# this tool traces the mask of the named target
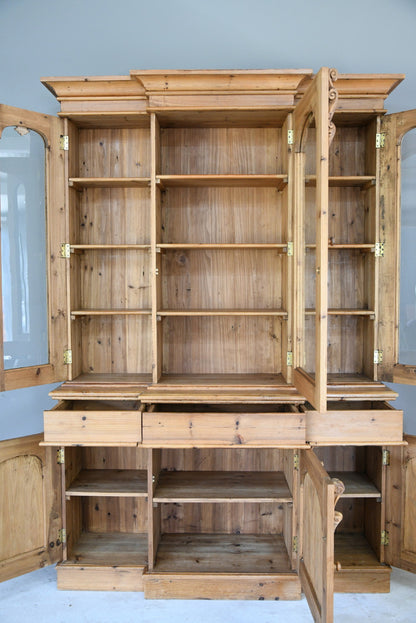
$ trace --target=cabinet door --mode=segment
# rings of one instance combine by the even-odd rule
[[[0,291],[0,390],[14,389],[64,380],[66,373],[63,359],[66,337],[66,318],[64,313],[66,296],[66,263],[60,256],[61,244],[66,241],[66,216],[64,206],[64,152],[60,149],[61,119],[0,104],[0,184],[1,230],[0,253],[1,262]]]
[[[386,515],[386,525],[389,543],[386,548],[386,561],[390,564],[412,572],[416,573],[416,436],[405,436],[408,446],[391,448],[390,459],[390,466],[387,470],[387,492]]]
[[[334,514],[335,486],[320,462],[312,450],[301,450],[301,484],[302,506],[300,522],[301,546],[299,571],[302,587],[308,601],[315,622],[331,623],[333,618],[334,566]]]
[[[378,366],[379,380],[416,385],[416,274],[414,268],[416,260],[416,185],[416,109],[386,116],[381,121],[380,176],[379,240],[384,246],[384,255],[380,258],[379,307],[379,320],[378,349],[382,350],[382,361]]]
[[[333,127],[329,113],[336,101],[336,92],[332,83],[336,77],[336,72],[327,68],[322,68],[317,75],[294,111],[294,161],[295,165],[294,186],[294,260],[296,285],[293,304],[295,328],[293,334],[297,336],[294,357],[294,382],[299,390],[315,408],[321,411],[326,411],[327,357],[327,327],[328,215],[328,159],[330,138]]]
[[[60,471],[56,461],[56,451],[51,448],[38,447],[43,435],[32,436],[9,440],[0,442],[0,582],[58,561],[62,559],[62,548],[60,531],[61,525],[61,494]]]

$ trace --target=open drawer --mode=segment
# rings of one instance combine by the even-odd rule
[[[264,447],[298,447],[305,444],[305,414],[300,412],[296,405],[272,405],[180,404],[157,404],[149,406],[143,413],[143,444],[158,447],[224,447],[241,446]]]
[[[47,445],[135,445],[141,441],[141,425],[142,407],[139,401],[113,401],[70,400],[59,402],[52,410],[44,412],[44,440]]]
[[[402,443],[403,435],[403,412],[392,407],[389,403],[380,401],[340,401],[336,402],[328,402],[328,411],[324,413],[308,409],[302,405],[301,410],[305,409],[306,421],[306,442],[322,445],[339,445],[352,444],[381,445],[385,444],[392,445]]]

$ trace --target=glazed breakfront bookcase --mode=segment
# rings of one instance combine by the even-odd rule
[[[333,591],[388,592],[390,564],[415,570],[415,439],[403,436],[402,413],[390,404],[397,396],[383,381],[415,382],[415,369],[398,361],[398,281],[401,137],[416,124],[416,112],[385,116],[384,100],[404,76],[380,74],[341,74],[323,67],[315,76],[308,70],[216,71],[133,71],[127,77],[49,78],[42,81],[61,103],[59,119],[4,106],[0,110],[0,128],[15,127],[23,135],[28,128],[44,137],[46,153],[49,356],[47,364],[1,371],[2,390],[64,380],[51,394],[58,404],[44,415],[44,436],[3,442],[0,447],[0,471],[3,483],[21,482],[20,493],[6,498],[1,536],[6,548],[0,567],[3,578],[58,560],[59,589],[142,590],[148,598],[298,599],[305,592],[315,621],[332,621]],[[40,516],[35,535],[24,526]]]

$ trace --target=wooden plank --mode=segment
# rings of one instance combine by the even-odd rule
[[[63,563],[57,566],[57,589],[62,590],[121,591],[143,591],[144,587],[143,582],[143,578],[144,566],[103,566],[105,567],[90,565],[81,566],[68,563]]]
[[[283,174],[277,175],[210,175],[206,174],[202,175],[193,175],[189,174],[183,175],[158,175],[155,182],[165,188],[174,187],[227,187],[271,187],[281,191],[287,183],[287,175]]]
[[[197,573],[184,574],[180,573],[146,573],[143,577],[145,599],[217,599],[260,600],[291,600],[300,599],[301,595],[300,583],[296,574],[284,573],[253,574]]]
[[[287,311],[280,309],[186,309],[182,310],[172,309],[162,309],[157,311],[157,314],[161,316],[272,316],[287,317]]]
[[[133,315],[131,316],[144,315],[151,315],[151,309],[126,309],[93,309],[71,310],[71,316],[109,316],[122,315],[126,316]]]
[[[120,178],[112,177],[79,177],[77,178],[73,177],[68,180],[69,186],[77,190],[81,190],[85,188],[144,188],[150,186],[150,178],[130,178],[126,177]]]
[[[239,413],[235,414],[221,413],[154,413],[143,413],[143,445],[178,446],[233,446],[237,445],[266,446],[280,445],[289,447],[304,443],[305,429],[304,417],[300,414],[292,413],[249,414]]]
[[[106,496],[129,497],[147,496],[147,472],[143,470],[115,469],[83,469],[66,490],[66,497],[79,496]]]
[[[157,561],[155,568],[156,572],[195,573],[290,573],[291,567],[282,536],[275,535],[244,535],[222,534],[164,534],[159,545]]]
[[[366,443],[370,445],[381,445],[394,442],[401,443],[403,432],[403,412],[394,410],[356,410],[350,409],[338,411],[334,410],[324,413],[309,410],[306,414],[306,438],[309,443],[326,443],[330,442],[336,445],[346,443]],[[328,426],[328,418],[330,418],[331,426]]]
[[[283,253],[287,251],[287,244],[283,243],[159,243],[156,248],[165,249],[238,249],[250,249],[279,250]]]
[[[83,532],[79,540],[73,545],[71,557],[69,561],[72,565],[76,565],[81,568],[86,565],[90,565],[103,567],[124,566],[137,566],[139,569],[147,565],[147,538],[145,534],[122,532],[107,532],[103,533],[91,532]]]
[[[376,179],[374,175],[330,175],[328,178],[328,183],[329,187],[352,187],[356,186],[361,187],[365,187],[373,185],[376,183]],[[316,186],[316,175],[305,175],[305,183],[307,186],[314,187]]]
[[[182,471],[170,472],[161,472],[153,500],[160,503],[170,502],[187,503],[213,502],[212,503],[253,501],[264,502],[291,502],[292,498],[284,475],[280,472],[241,472],[231,471],[223,472],[203,471],[199,472],[191,471]]]
[[[60,403],[53,410],[44,412],[44,418],[45,442],[61,445],[77,443],[83,444],[91,442],[106,444],[107,443],[137,443],[141,441],[141,413],[137,411],[119,410],[115,408],[110,410],[103,411],[99,409],[94,411],[95,404],[87,402],[76,409],[68,409],[65,404]]]

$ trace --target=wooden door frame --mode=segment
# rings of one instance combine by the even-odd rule
[[[383,361],[378,366],[378,378],[383,381],[416,385],[416,360],[414,365],[399,364],[400,284],[400,238],[401,216],[401,146],[404,135],[410,130],[416,127],[416,109],[408,111],[387,115],[381,119],[381,132],[384,137],[384,147],[380,147],[380,211],[378,239],[384,246],[384,257],[380,258],[380,270],[378,344],[377,348],[383,350]],[[392,284],[395,284],[394,295],[392,297]]]
[[[4,369],[4,355],[2,338],[0,346],[0,391],[9,390],[51,383],[65,380],[67,375],[63,359],[63,353],[66,348],[66,335],[65,312],[62,306],[66,292],[65,262],[60,256],[60,245],[68,240],[67,233],[64,197],[64,152],[60,148],[60,137],[62,133],[62,121],[56,117],[0,104],[0,137],[5,127],[18,127],[29,128],[41,135],[45,143],[46,169],[46,235],[47,279],[48,303],[47,307],[49,344],[48,363],[43,365],[25,367],[8,370]],[[2,298],[0,295],[0,335],[3,336],[3,321]]]

